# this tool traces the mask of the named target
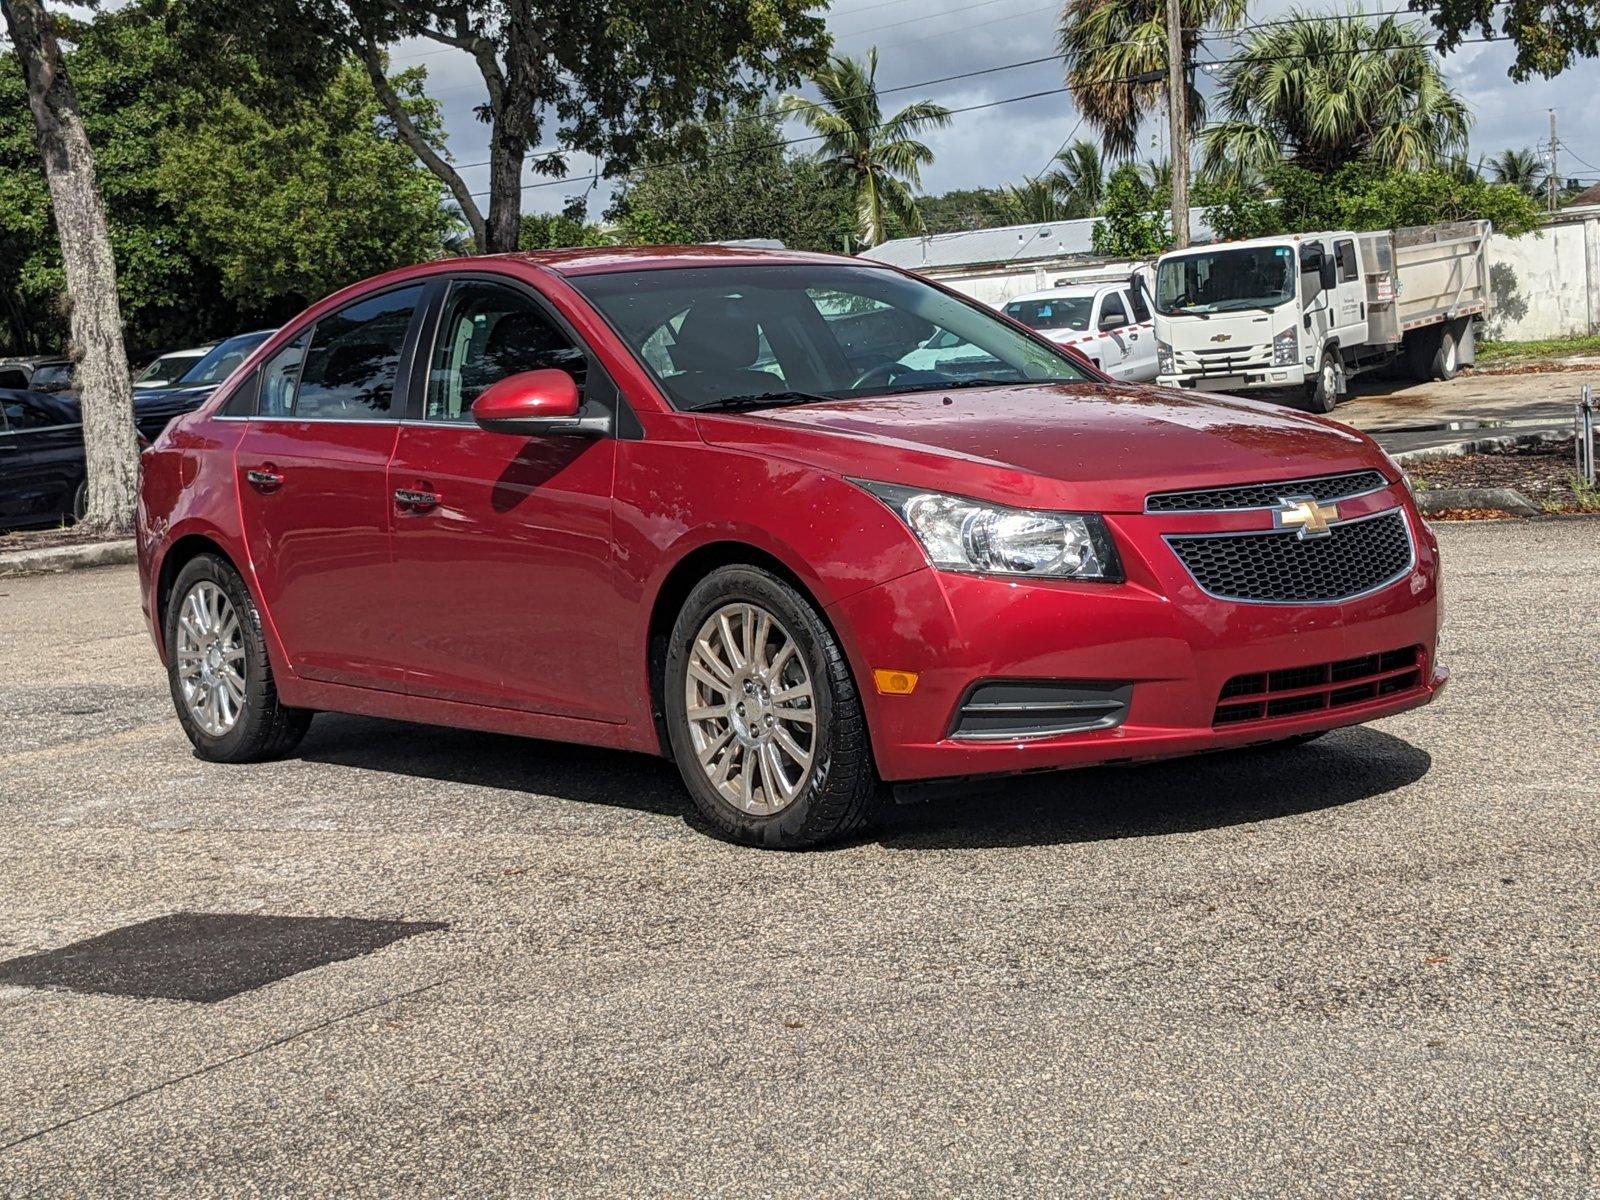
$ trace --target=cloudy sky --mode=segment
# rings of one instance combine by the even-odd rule
[[[1054,52],[1054,23],[1059,4],[1028,0],[837,0],[828,19],[839,50],[860,55],[875,43],[880,54],[879,86],[889,88],[1042,57]],[[955,116],[951,125],[926,137],[937,158],[924,180],[927,192],[1008,183],[1043,169],[1080,119],[1061,87],[1060,64],[1050,62],[885,96],[885,108],[917,98],[933,99],[954,109],[1043,92],[1052,94]],[[1594,85],[1600,65],[1590,59],[1553,80],[1514,85],[1506,74],[1513,56],[1507,45],[1466,45],[1445,60],[1446,74],[1475,111],[1472,158],[1510,147],[1532,147],[1548,136],[1548,108],[1557,109],[1562,175],[1600,180],[1600,91]],[[471,109],[482,97],[482,84],[467,56],[425,41],[397,46],[394,67],[424,65],[429,70],[429,90],[444,106],[453,158],[464,164],[486,158],[486,127],[475,121]],[[574,178],[571,183],[531,188],[524,194],[527,211],[558,210],[566,196],[585,191],[588,179]],[[1259,22],[1286,14],[1294,0],[1254,0],[1250,15]],[[474,190],[488,187],[486,167],[463,171]],[[1369,12],[1399,9],[1404,0],[1365,0]],[[590,216],[598,217],[607,195],[604,187],[590,199]],[[1232,42],[1213,41],[1208,57],[1225,58]],[[575,178],[594,169],[590,159],[576,159],[571,169]],[[1146,139],[1153,157],[1153,128]]]

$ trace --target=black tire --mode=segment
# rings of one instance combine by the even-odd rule
[[[242,763],[272,760],[290,753],[304,737],[314,714],[309,710],[286,707],[280,702],[266,650],[259,612],[237,571],[222,557],[203,553],[186,564],[173,583],[163,621],[170,690],[178,717],[199,758],[215,762]],[[209,733],[191,711],[184,694],[178,666],[179,618],[188,595],[201,583],[214,584],[227,598],[239,618],[240,638],[244,654],[244,699],[233,727],[220,734]]]
[[[1321,357],[1315,378],[1306,384],[1304,395],[1304,408],[1310,412],[1324,414],[1333,412],[1337,401],[1338,357],[1332,349],[1325,349]]]
[[[669,637],[664,671],[665,707],[670,744],[686,786],[700,813],[718,830],[735,841],[772,849],[803,849],[842,839],[866,824],[879,790],[860,695],[840,646],[813,606],[785,581],[760,568],[739,565],[719,568],[699,582],[686,598]],[[790,637],[808,673],[814,695],[815,724],[811,742],[812,762],[793,799],[773,813],[761,816],[744,810],[718,792],[697,757],[689,724],[686,690],[693,642],[707,621],[728,604],[751,604],[773,616]]]
[[[1440,332],[1438,343],[1431,360],[1430,369],[1431,379],[1446,381],[1454,379],[1459,371],[1459,339],[1456,330],[1447,324]]]
[[[88,506],[88,499],[87,478],[80,481],[74,492],[70,517],[72,524],[80,523],[87,514]]]
[[[1434,378],[1434,361],[1438,351],[1439,329],[1425,327],[1404,335],[1403,350],[1407,371],[1412,378],[1419,382],[1428,382]]]

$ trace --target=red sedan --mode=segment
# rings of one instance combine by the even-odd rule
[[[241,763],[290,753],[321,709],[600,744],[673,757],[704,816],[734,838],[777,848],[811,845],[856,829],[885,785],[1146,759],[1309,736],[1428,703],[1446,680],[1437,662],[1438,554],[1397,469],[1368,438],[1327,421],[1244,400],[1115,384],[1020,325],[913,275],[854,260],[782,252],[687,248],[579,251],[435,262],[363,282],[316,305],[261,346],[201,410],[176,420],[145,454],[138,534],[144,603],[183,726],[202,758]]]

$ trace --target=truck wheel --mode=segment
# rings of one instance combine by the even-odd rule
[[[1403,349],[1407,370],[1411,378],[1419,382],[1428,382],[1434,378],[1434,362],[1439,348],[1437,329],[1423,328],[1405,335]]]
[[[1315,413],[1330,413],[1334,410],[1337,399],[1338,363],[1333,350],[1324,350],[1315,378],[1305,384],[1305,409]]]
[[[1459,346],[1457,332],[1447,325],[1440,333],[1437,348],[1432,358],[1430,375],[1433,379],[1447,381],[1456,377],[1459,369]]]

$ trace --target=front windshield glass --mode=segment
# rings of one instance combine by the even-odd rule
[[[241,364],[253,350],[270,336],[271,331],[262,331],[233,337],[222,341],[188,371],[179,382],[185,386],[219,384]]]
[[[1093,295],[1017,300],[1006,304],[1005,311],[1007,315],[1034,329],[1086,331],[1088,327],[1093,307]]]
[[[34,390],[45,392],[65,390],[71,387],[73,375],[73,368],[71,364],[50,364],[37,367],[31,376],[30,387]]]
[[[1292,246],[1279,246],[1226,248],[1165,259],[1158,266],[1155,300],[1157,310],[1163,314],[1207,313],[1276,307],[1295,295],[1295,253]]]
[[[203,355],[189,352],[164,355],[153,362],[138,375],[136,382],[164,382],[174,380],[196,364]]]
[[[678,268],[576,276],[570,282],[602,313],[656,377],[675,406],[683,410],[758,405],[761,397],[784,403],[903,393],[985,383],[1080,381],[1088,378],[1069,357],[1023,334],[985,308],[957,299],[917,279],[878,267],[740,264],[714,267]]]

